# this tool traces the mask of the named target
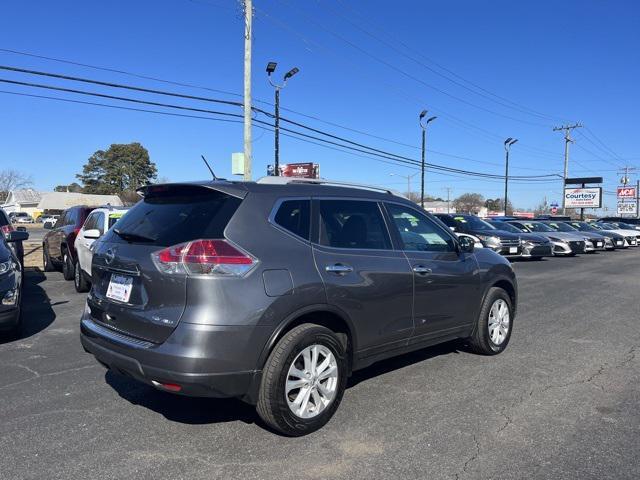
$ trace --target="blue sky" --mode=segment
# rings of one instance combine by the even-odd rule
[[[439,118],[429,126],[427,161],[451,167],[498,174],[504,174],[503,139],[512,136],[521,140],[512,148],[511,175],[541,175],[562,172],[563,139],[552,127],[565,122],[580,121],[587,127],[576,133],[571,155],[570,175],[603,175],[606,191],[616,190],[616,170],[625,165],[640,166],[640,154],[635,147],[639,99],[637,81],[640,70],[640,6],[637,1],[494,1],[270,0],[255,0],[254,98],[270,102],[274,96],[263,69],[269,60],[279,61],[279,75],[296,65],[301,69],[282,93],[282,107],[382,138],[371,137],[289,112],[282,112],[291,118],[374,147],[419,159],[418,114],[424,107]],[[240,94],[242,90],[243,23],[235,0],[114,0],[99,2],[27,0],[4,4],[0,21],[0,49],[9,49],[115,69]],[[162,176],[175,181],[207,177],[198,156],[207,155],[218,175],[230,177],[231,153],[242,150],[242,128],[240,124],[158,115],[54,101],[0,93],[0,168],[15,168],[33,176],[36,188],[45,189],[72,181],[92,152],[114,143],[138,141],[147,147]],[[281,162],[315,161],[320,164],[323,177],[372,183],[404,190],[407,181],[389,174],[414,174],[411,168],[352,155],[289,138],[281,138]],[[0,51],[1,64],[232,100],[241,97],[178,86]],[[452,187],[452,197],[471,190],[492,198],[503,196],[503,182],[427,172],[427,194],[445,197],[444,187]],[[510,197],[517,207],[533,207],[543,199],[560,200],[560,182],[510,184]],[[256,129],[254,133],[254,176],[261,176],[273,159],[273,134]],[[114,94],[112,90],[0,71],[0,78],[36,82]],[[90,101],[101,100],[1,83],[0,90]],[[211,109],[210,104],[173,99],[172,103]],[[151,101],[168,101],[158,96],[117,92]],[[606,196],[606,204],[614,206],[614,196]]]

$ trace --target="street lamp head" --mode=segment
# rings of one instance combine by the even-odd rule
[[[511,146],[518,142],[518,139],[513,139],[509,144],[509,146]]]
[[[434,117],[429,117],[431,118],[427,119],[426,124],[428,124],[434,120],[437,119],[437,116],[432,116]]]
[[[276,70],[277,64],[276,62],[270,62],[267,64],[266,71],[267,72],[269,76],[270,75]]]
[[[426,116],[427,112],[427,110],[423,110],[423,112],[422,110],[419,116],[420,121],[421,120]]]
[[[510,143],[510,142],[514,139],[510,137],[508,138],[504,141],[505,146],[506,145],[509,145]]]
[[[295,67],[285,74],[284,79],[285,81],[292,77],[299,72],[299,68]]]

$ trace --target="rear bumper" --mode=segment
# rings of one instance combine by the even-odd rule
[[[251,348],[245,348],[255,340],[254,331],[268,330],[260,327],[210,326],[181,323],[167,341],[158,345],[136,339],[111,330],[94,321],[85,312],[81,324],[81,342],[84,349],[109,369],[160,389],[189,396],[218,397],[238,397],[250,403],[256,403],[256,394],[261,378],[261,371],[256,369],[257,359],[264,344],[253,344]],[[167,390],[162,384],[180,385],[180,391]],[[251,350],[256,353],[252,356],[247,350]]]

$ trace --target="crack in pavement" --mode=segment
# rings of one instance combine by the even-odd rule
[[[477,438],[477,437],[474,433],[472,438],[473,438],[475,446],[475,452],[470,458],[466,460],[464,464],[461,472],[455,474],[455,479],[458,480],[460,479],[461,475],[465,475],[467,473],[469,465],[480,457],[480,443]]]
[[[33,373],[37,375],[27,379],[5,385],[0,386],[0,390],[6,389],[11,387],[30,382],[36,379],[59,375],[91,368],[95,368],[97,367],[104,368],[100,364],[96,364],[86,365],[81,367],[77,367],[69,369],[43,374],[39,374],[33,370],[26,367],[22,365],[14,364],[14,365],[25,368]]]

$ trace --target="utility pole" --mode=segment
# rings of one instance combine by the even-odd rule
[[[243,0],[244,17],[245,21],[244,42],[244,180],[249,182],[252,178],[252,110],[251,87],[252,46],[252,25],[253,9],[252,0]]]
[[[392,173],[391,172],[390,176],[396,176],[407,179],[407,197],[410,198],[411,194],[411,178],[412,178],[418,174],[420,172],[417,172],[411,175],[404,175]]]
[[[280,149],[279,145],[280,119],[280,90],[285,87],[289,79],[299,72],[299,70],[296,66],[286,73],[283,78],[283,83],[279,84],[275,83],[272,79],[272,75],[275,71],[277,64],[276,62],[269,62],[266,68],[266,71],[268,75],[268,80],[275,90],[275,103],[274,148],[274,176],[280,176],[279,167]]]
[[[447,214],[451,213],[450,212],[450,193],[452,189],[451,187],[444,187],[444,188],[447,192]]]
[[[636,190],[636,218],[640,218],[640,180],[637,181]]]
[[[419,116],[419,123],[422,131],[421,134],[421,190],[420,203],[422,208],[424,209],[425,183],[425,171],[426,165],[425,161],[426,153],[426,133],[427,125],[438,117],[433,116],[422,122],[427,113],[427,110],[423,110]]]
[[[510,149],[513,144],[517,143],[518,140],[510,137],[505,140],[504,144],[506,160],[505,165],[505,173],[504,206],[504,215],[507,216],[508,214],[508,189],[509,167],[509,159]]]
[[[570,135],[571,130],[582,127],[581,123],[577,123],[572,125],[565,125],[558,127],[554,127],[552,131],[564,131],[565,133],[564,137],[565,141],[564,160],[563,184],[562,189],[562,214],[566,216],[566,203],[564,191],[566,183],[565,183],[568,176],[569,148],[569,144],[573,142]]]

